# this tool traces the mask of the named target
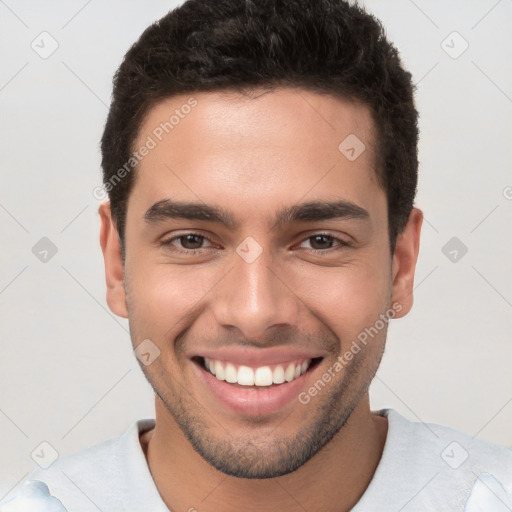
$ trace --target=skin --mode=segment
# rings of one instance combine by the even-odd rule
[[[394,304],[401,308],[394,318],[405,316],[412,306],[412,288],[423,213],[414,208],[391,256],[389,245],[386,195],[378,183],[374,165],[374,124],[366,106],[309,91],[283,88],[271,91],[259,90],[246,94],[223,92],[193,94],[199,104],[140,162],[127,207],[124,265],[119,239],[107,202],[100,206],[101,241],[105,262],[108,306],[116,315],[129,318],[133,346],[149,338],[161,352],[152,364],[141,367],[156,393],[156,428],[140,437],[151,473],[164,502],[173,511],[297,511],[351,510],[366,490],[380,459],[387,434],[387,420],[370,412],[368,388],[381,360],[386,338],[386,326],[305,406],[296,400],[274,413],[252,418],[220,406],[200,380],[190,356],[208,348],[242,346],[258,349],[279,346],[312,348],[324,358],[308,375],[305,390],[322,377],[364,329],[370,327]],[[234,229],[206,220],[167,219],[149,224],[143,216],[154,203],[166,198],[204,203],[227,209],[238,223]],[[368,211],[368,219],[339,218],[273,225],[273,218],[281,207],[312,201],[322,203],[335,200],[349,201]],[[135,147],[140,147],[156,127],[189,100],[189,95],[173,97],[153,107],[143,123]],[[367,149],[354,161],[349,161],[337,148],[349,134],[356,134]],[[248,264],[235,250],[248,235],[254,238],[264,251],[254,262]],[[160,243],[192,231],[205,237],[190,244],[177,237],[166,247]],[[177,253],[200,247],[199,253]],[[321,232],[334,238],[313,238]]]

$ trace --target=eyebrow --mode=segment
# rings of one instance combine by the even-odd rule
[[[327,202],[321,201],[307,202],[285,207],[278,211],[271,228],[276,228],[286,224],[336,219],[353,219],[368,220],[370,216],[367,210],[351,202],[344,200]],[[146,212],[144,216],[145,221],[150,224],[155,224],[170,219],[178,219],[197,220],[218,223],[222,224],[231,229],[236,228],[239,224],[230,212],[218,207],[199,202],[183,202],[164,199],[153,204]]]
[[[276,218],[272,227],[275,228],[287,224],[302,222],[310,222],[335,219],[354,219],[369,220],[370,216],[368,211],[359,206],[354,203],[344,200],[338,200],[329,202],[319,201],[303,203],[290,206],[284,208],[277,213]]]
[[[233,216],[228,212],[220,208],[196,202],[179,202],[168,199],[163,199],[153,204],[146,212],[144,216],[146,222],[151,224],[160,222],[169,219],[182,219],[206,221],[220,223],[232,228],[237,225]]]

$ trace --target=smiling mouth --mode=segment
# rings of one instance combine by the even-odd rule
[[[235,387],[264,390],[274,388],[293,381],[308,372],[313,370],[319,364],[323,357],[318,357],[310,359],[303,359],[280,364],[264,365],[256,367],[235,364],[230,362],[211,359],[200,356],[195,356],[191,359],[204,370],[220,381],[224,381]]]

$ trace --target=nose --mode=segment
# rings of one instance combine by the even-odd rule
[[[237,328],[240,334],[248,339],[259,339],[263,337],[273,328],[277,326],[284,327],[296,327],[300,308],[300,300],[293,290],[293,285],[290,281],[289,275],[285,275],[267,251],[263,252],[255,261],[249,262],[234,253],[233,260],[233,265],[228,275],[215,288],[214,298],[211,302],[214,316],[220,326],[231,329]]]

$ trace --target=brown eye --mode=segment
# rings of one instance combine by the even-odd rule
[[[339,238],[333,236],[326,233],[317,233],[317,234],[310,236],[306,238],[301,242],[300,247],[307,249],[311,251],[318,251],[317,255],[325,253],[328,254],[335,250],[341,250],[349,246],[349,243]]]
[[[316,250],[328,249],[333,246],[334,238],[328,235],[316,235],[309,237],[311,247]]]
[[[203,236],[195,234],[188,234],[178,237],[177,239],[180,243],[183,248],[192,250],[201,248],[204,240]]]

